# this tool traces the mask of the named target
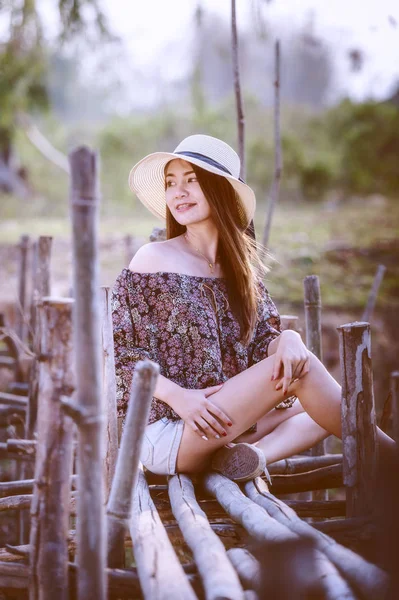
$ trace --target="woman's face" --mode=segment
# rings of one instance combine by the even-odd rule
[[[167,166],[165,172],[165,192],[167,205],[173,216],[178,223],[185,226],[203,221],[211,217],[211,211],[210,206],[199,184],[192,166],[189,162],[181,159],[173,159]]]

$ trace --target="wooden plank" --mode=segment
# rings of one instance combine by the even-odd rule
[[[106,447],[103,465],[103,469],[105,492],[105,502],[108,502],[109,496],[114,475],[118,452],[118,435],[117,416],[116,393],[115,365],[113,335],[112,315],[110,302],[111,296],[111,289],[108,287],[101,287],[101,294],[102,350],[103,356],[103,390],[106,413],[107,413],[106,424],[105,447]]]
[[[106,600],[106,581],[105,577],[106,555],[104,492],[102,482],[104,447],[104,402],[102,392],[100,296],[98,247],[98,212],[99,198],[97,164],[97,155],[83,145],[69,154],[69,160],[71,177],[70,186],[70,200],[73,236],[74,294],[75,301],[74,314],[74,322],[76,365],[77,401],[79,414],[78,425],[78,471],[80,479],[80,492],[78,502],[78,517],[79,543],[77,555],[78,573],[78,597],[87,600]]]
[[[246,482],[245,487],[245,492],[256,504],[263,507],[269,515],[298,535],[312,539],[320,552],[324,553],[361,597],[368,600],[379,598],[384,598],[388,587],[388,579],[386,574],[379,568],[352,551],[337,543],[330,537],[319,531],[298,517],[293,510],[269,493],[266,484],[258,477],[254,482]]]
[[[373,389],[373,380],[371,360],[371,348],[370,327],[369,323],[351,323],[338,327],[340,346],[340,356],[342,376],[342,405],[343,476],[346,492],[348,517],[367,516],[373,512],[375,503],[377,446],[376,441],[376,420]]]
[[[217,499],[234,520],[240,523],[257,542],[265,544],[285,544],[289,545],[298,541],[299,536],[288,527],[269,515],[267,511],[257,503],[243,494],[237,484],[216,473],[206,474],[204,484],[206,490],[217,498]],[[327,597],[333,599],[343,598],[356,600],[349,586],[329,560],[316,548],[315,553],[314,571],[311,575],[313,584],[323,589]],[[267,488],[266,484],[262,482]]]
[[[169,481],[169,494],[172,510],[182,532],[184,539],[192,551],[199,572],[202,578],[206,600],[216,600],[222,598],[228,598],[232,600],[244,600],[244,594],[237,575],[228,558],[223,544],[213,531],[204,512],[200,507],[196,499],[193,484],[188,476],[183,474],[173,476]]]
[[[148,420],[151,402],[159,370],[158,365],[148,360],[138,362],[134,371],[125,424],[107,509],[108,543],[108,566],[119,568],[124,565],[124,534],[126,523],[131,511],[132,495],[135,485],[140,457],[142,442],[146,425]]]
[[[150,495],[147,482],[141,469],[139,469],[137,482],[133,498],[132,514],[129,520],[129,529],[133,543],[136,565],[144,598],[150,600],[168,600],[172,598],[178,600],[189,600],[197,598],[190,585],[182,567],[176,555]]]
[[[39,410],[40,418],[38,423],[35,474],[35,482],[31,507],[30,560],[31,583],[30,590],[30,600],[52,600],[56,597],[60,600],[65,600],[69,597],[67,564],[68,556],[67,538],[69,522],[70,481],[72,472],[73,440],[73,421],[63,413],[61,402],[74,394],[73,356],[72,347],[72,299],[43,298],[40,319],[42,324],[40,349],[42,355],[48,357],[40,363]]]

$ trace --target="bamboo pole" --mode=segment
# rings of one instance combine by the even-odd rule
[[[355,322],[338,327],[340,346],[340,355],[342,378],[342,406],[343,475],[346,488],[347,512],[347,517],[367,516],[373,511],[375,497],[377,448],[376,439],[376,420],[374,404],[371,352],[370,324]]]
[[[74,378],[72,366],[72,300],[64,299],[44,298],[41,319],[43,323],[41,345],[41,353],[48,358],[40,366],[40,380],[38,438],[36,453],[35,482],[31,507],[30,564],[31,577],[30,600],[51,600],[55,599],[63,600],[68,598],[68,574],[67,570],[68,550],[67,539],[69,520],[69,501],[72,466],[73,422],[62,413],[61,398],[71,397],[74,390]]]
[[[321,318],[321,298],[319,278],[315,275],[311,275],[304,278],[304,302],[306,330],[306,347],[322,362]],[[312,456],[323,456],[325,453],[325,440],[322,440],[311,449]],[[327,490],[312,491],[312,499],[321,501],[329,499]]]
[[[376,272],[371,290],[368,299],[367,304],[362,316],[362,322],[370,322],[375,306],[377,299],[379,289],[385,274],[386,268],[384,265],[379,265]]]
[[[230,548],[227,552],[228,557],[237,572],[244,589],[259,589],[261,582],[261,568],[258,560],[245,548]]]
[[[216,498],[235,521],[240,523],[257,542],[265,544],[291,544],[299,541],[299,536],[288,528],[288,526],[269,516],[268,512],[257,503],[244,496],[237,484],[216,473],[212,473],[205,476],[204,483],[206,490]],[[315,586],[321,586],[325,593],[327,598],[337,600],[342,598],[355,600],[349,586],[330,562],[320,551],[315,550],[315,559],[313,563],[312,582]],[[295,590],[295,580],[292,584]]]
[[[244,114],[240,80],[239,58],[238,51],[238,38],[236,12],[236,0],[231,0],[231,17],[232,39],[232,51],[233,73],[236,103],[237,119],[238,141],[238,153],[240,158],[241,166],[240,176],[245,182],[246,176],[245,143],[245,119]]]
[[[20,495],[9,496],[0,498],[0,513],[8,510],[20,510],[29,509],[31,506],[33,495],[31,494],[18,494]],[[69,510],[70,514],[76,514],[76,492],[71,492],[71,496],[69,504]]]
[[[249,498],[264,508],[273,519],[289,528],[293,532],[300,536],[312,539],[320,552],[325,554],[350,584],[360,593],[362,598],[369,600],[383,598],[386,591],[388,582],[386,574],[379,568],[349,549],[337,543],[331,538],[299,518],[292,509],[269,493],[266,484],[259,477],[253,482],[246,482],[245,491]]]
[[[27,406],[27,399],[18,395],[6,393],[7,392],[0,392],[0,404],[4,404],[10,407],[19,407],[23,408]]]
[[[83,600],[106,600],[106,582],[105,573],[106,563],[104,497],[102,474],[104,450],[104,405],[101,387],[101,349],[100,288],[98,280],[98,231],[97,218],[99,199],[97,164],[97,155],[86,147],[80,147],[69,155],[71,179],[70,198],[73,234],[74,294],[76,302],[74,310],[74,325],[76,356],[77,402],[75,409],[79,431],[78,468],[79,478],[78,519],[77,523],[79,543],[77,556],[78,570],[78,599]]]
[[[133,496],[132,514],[129,520],[129,527],[134,549],[136,563],[144,600],[168,600],[172,598],[178,600],[190,600],[196,597],[177,557],[151,498],[146,480],[143,471],[139,468],[137,484]]]
[[[20,251],[20,255],[18,279],[18,305],[19,310],[17,331],[20,340],[24,341],[26,336],[26,311],[27,289],[28,256],[30,239],[28,235],[22,235],[20,239],[19,249]]]
[[[274,140],[275,158],[273,182],[271,187],[267,211],[265,226],[263,234],[262,243],[263,247],[267,248],[269,243],[272,220],[275,207],[278,201],[283,167],[280,124],[280,106],[281,102],[280,95],[280,40],[275,41],[275,69],[274,86],[275,90],[274,99]]]
[[[34,242],[32,250],[32,283],[30,313],[30,331],[33,350],[35,355],[30,368],[28,400],[24,433],[26,438],[31,439],[34,434],[36,426],[38,401],[39,373],[40,368],[39,363],[40,329],[39,307],[41,306],[42,298],[50,296],[50,264],[52,241],[52,237],[48,236],[40,236],[37,242]],[[21,515],[21,542],[27,541],[29,537],[29,524],[28,515]],[[27,463],[21,465],[20,478],[25,479],[33,476],[33,466]]]
[[[105,502],[108,502],[108,500],[114,474],[118,451],[118,437],[117,416],[116,393],[115,365],[111,305],[110,301],[111,297],[111,291],[109,287],[101,287],[102,328],[103,373],[103,390],[107,414],[106,425],[106,449],[103,467],[104,471]]]
[[[206,600],[216,600],[222,598],[228,598],[232,600],[244,600],[244,594],[237,575],[228,558],[223,543],[213,531],[203,511],[196,500],[193,483],[188,476],[183,474],[173,476],[169,481],[169,494],[172,510],[186,542],[191,549],[204,586]]]
[[[125,425],[123,433],[107,509],[108,535],[108,567],[121,568],[124,564],[124,536],[126,521],[130,516],[133,491],[135,487],[143,437],[149,414],[150,406],[159,370],[158,365],[149,361],[139,361],[135,367]]]
[[[272,476],[272,487],[273,493],[278,494],[298,493],[302,492],[343,487],[342,464],[337,464],[317,469],[313,471],[291,475],[276,475]]]
[[[327,454],[323,456],[307,457],[308,456],[280,460],[270,464],[268,464],[268,470],[270,475],[290,475],[308,472],[324,467],[330,466],[342,463],[342,454]]]

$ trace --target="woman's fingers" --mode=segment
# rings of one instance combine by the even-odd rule
[[[210,425],[206,419],[201,416],[200,415],[197,419],[196,417],[196,422],[200,429],[205,433],[205,437],[208,439],[211,437],[216,437],[214,438],[220,439],[221,435]],[[207,419],[210,418],[207,415]],[[217,423],[216,420],[215,423]]]
[[[301,378],[309,372],[310,366],[310,361],[309,354],[295,361],[291,360],[287,360],[284,364],[284,375],[279,381],[275,387],[276,390],[283,388],[284,393],[288,390],[288,386],[294,381]],[[289,373],[291,373],[290,378]]]
[[[284,369],[283,384],[282,388],[284,395],[288,390],[288,388],[291,383],[292,379],[292,367],[291,363],[288,359],[284,364]]]
[[[276,354],[274,363],[272,376],[272,380],[276,380],[279,376],[280,371],[282,364],[281,358]]]
[[[223,437],[227,436],[227,432],[223,426],[212,414],[208,409],[206,413],[202,415],[203,419],[209,424],[214,431],[214,435],[216,436]]]
[[[305,357],[304,359],[300,360],[293,369],[292,374],[292,381],[299,379],[302,371],[306,362],[306,361]]]
[[[191,421],[193,422],[189,422],[189,424],[193,431],[200,437],[204,439],[208,440],[204,434],[202,430],[201,431],[195,422],[196,421]]]
[[[211,416],[215,416],[218,419],[225,425],[229,427],[233,426],[232,425],[232,422],[230,418],[221,409],[210,401],[207,402],[206,408],[209,413],[211,413]]]
[[[303,362],[300,369],[296,369],[294,376],[294,379],[300,379],[306,375],[309,372],[310,368],[310,360],[308,356]]]

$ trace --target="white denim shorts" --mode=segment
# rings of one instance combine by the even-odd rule
[[[148,470],[156,474],[165,475],[174,475],[176,472],[176,466],[178,451],[180,446],[184,425],[184,420],[171,420],[166,417],[163,417],[147,426],[144,435],[141,456],[141,462]]]

